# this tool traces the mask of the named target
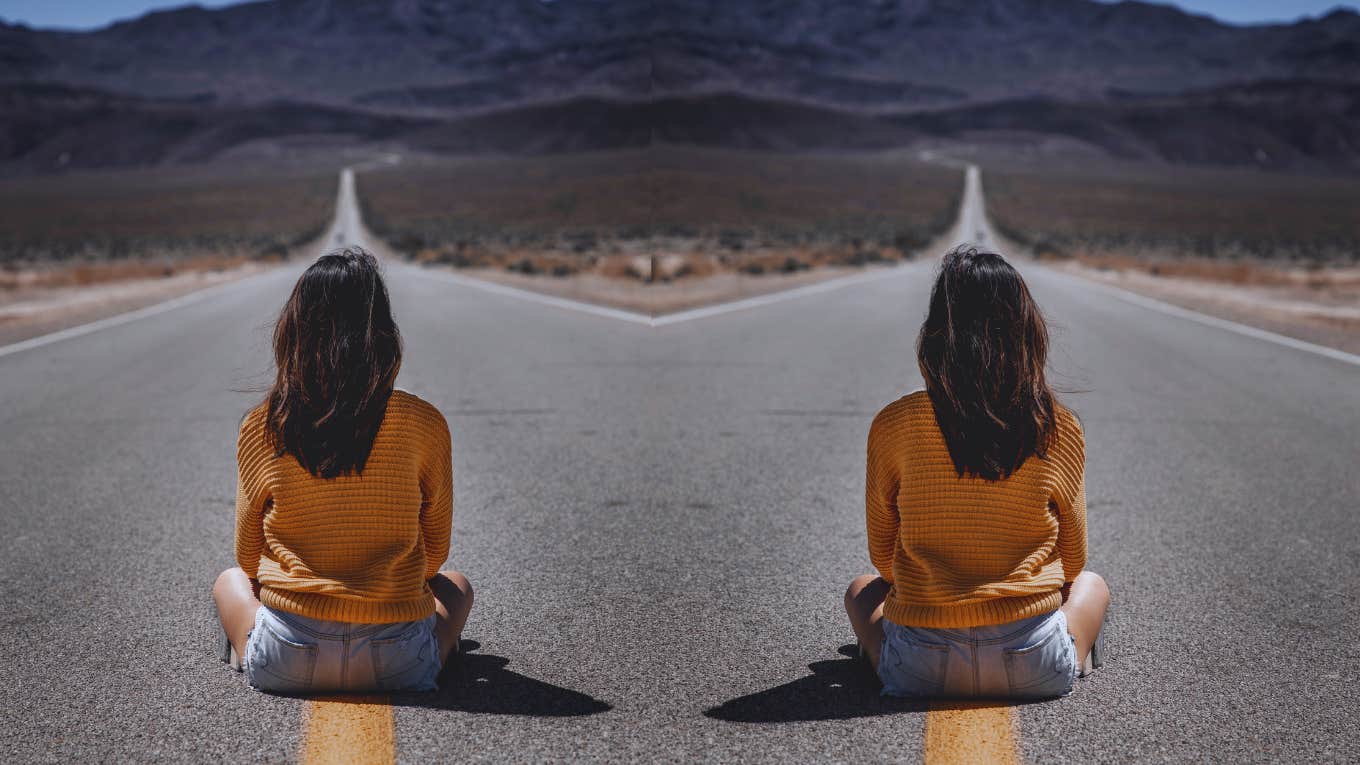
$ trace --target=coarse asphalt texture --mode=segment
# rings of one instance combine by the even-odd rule
[[[449,283],[397,261],[384,266],[407,351],[398,385],[435,403],[449,419],[454,442],[455,514],[451,563],[474,581],[478,599],[464,637],[474,641],[436,694],[392,696],[398,761],[922,761],[926,706],[880,698],[869,670],[842,652],[853,640],[840,603],[847,582],[868,569],[863,516],[864,444],[876,410],[921,385],[912,350],[936,264],[923,259],[842,288],[663,326],[623,321]],[[1035,264],[1019,264],[1051,322],[1053,380],[1085,424],[1091,568],[1107,576],[1114,596],[1107,665],[1066,698],[1012,709],[1018,757],[1031,762],[1344,762],[1359,758],[1360,576],[1360,366],[1156,312]],[[305,263],[292,263],[164,313],[0,356],[0,688],[0,759],[7,762],[279,762],[300,758],[304,701],[254,692],[214,657],[209,583],[232,562],[236,424],[269,381],[270,325]],[[988,237],[974,172],[960,238]],[[349,191],[328,244],[363,239]]]

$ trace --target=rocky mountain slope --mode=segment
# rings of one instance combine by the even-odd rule
[[[889,0],[849,3],[832,0],[500,0],[259,0],[215,10],[187,6],[79,34],[0,24],[0,161],[29,170],[97,164],[136,164],[210,159],[243,142],[293,134],[327,134],[449,151],[556,151],[664,140],[780,149],[896,145],[923,139],[985,140],[988,133],[1055,135],[1118,155],[1181,162],[1244,163],[1307,168],[1360,168],[1356,87],[1360,80],[1360,16],[1345,10],[1290,25],[1234,26],[1144,2],[1099,3],[1088,0]]]

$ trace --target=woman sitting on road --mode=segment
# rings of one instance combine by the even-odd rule
[[[845,605],[863,653],[876,669],[886,695],[917,697],[1054,697],[1070,694],[1075,678],[1099,665],[1098,637],[1110,599],[1104,579],[1087,570],[1083,431],[1075,415],[1056,401],[1044,378],[1048,336],[1044,320],[1019,273],[999,255],[960,247],[945,256],[918,340],[918,363],[926,388],[889,404],[875,417],[868,436],[866,504],[870,559],[880,575],[857,577],[845,594]]]
[[[468,579],[455,571],[440,571],[450,548],[452,501],[451,441],[446,420],[432,404],[393,386],[401,363],[401,340],[375,258],[356,247],[323,255],[301,275],[278,320],[273,339],[277,376],[265,400],[245,414],[239,429],[235,553],[239,565],[220,574],[212,591],[225,634],[224,655],[259,690],[286,693],[374,690],[432,690],[445,658],[456,648],[474,598]]]

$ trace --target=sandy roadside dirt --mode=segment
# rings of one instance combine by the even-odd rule
[[[552,296],[655,316],[777,292],[864,272],[866,268],[850,267],[821,267],[790,273],[752,275],[732,272],[720,272],[710,276],[681,278],[666,282],[646,283],[635,278],[610,276],[587,272],[567,276],[533,275],[492,268],[455,268],[445,265],[429,265],[423,267]],[[384,260],[406,260],[396,254],[378,237],[364,228],[363,236],[364,245]],[[891,266],[870,266],[869,268],[885,268]]]
[[[1203,279],[1158,276],[1137,270],[1102,269],[1073,263],[1053,266],[1059,270],[1197,311],[1353,353],[1360,353],[1360,273],[1314,274],[1315,280],[1291,285],[1242,285]],[[565,277],[535,276],[491,269],[465,269],[457,272],[471,277],[546,294],[658,316],[678,311],[770,293],[864,272],[860,267],[825,267],[790,274],[754,275],[728,273],[651,285],[635,281],[588,274]]]
[[[1103,269],[1075,263],[1054,266],[1060,270],[1204,313],[1352,353],[1360,353],[1360,268],[1333,269],[1319,272],[1299,272],[1294,283],[1261,285],[1229,283],[1204,279],[1158,276],[1136,269]]]
[[[736,273],[721,273],[705,277],[679,279],[670,282],[647,284],[634,279],[605,277],[597,274],[584,274],[567,277],[535,276],[492,269],[464,269],[456,272],[470,277],[551,295],[655,316],[772,293],[865,272],[865,268],[845,267],[823,267],[787,274],[752,275]]]
[[[1227,279],[1199,278],[1183,275],[1157,275],[1141,268],[1117,265],[1105,267],[1071,261],[1057,262],[1049,261],[1044,264],[1060,271],[1107,284],[1184,308],[1351,353],[1360,353],[1360,267],[1341,267],[1318,270],[1293,269],[1272,271],[1269,279],[1262,278],[1256,283],[1238,283]],[[1027,259],[1033,258],[1030,250],[990,230],[989,236],[1004,255]],[[1245,264],[1247,271],[1264,271],[1270,267],[1264,264]]]
[[[1266,284],[1241,284],[1219,280],[1150,274],[1137,268],[1102,268],[1067,261],[1053,267],[1198,311],[1360,354],[1360,268],[1295,273]],[[465,269],[459,272],[473,278],[543,293],[657,316],[692,308],[767,294],[863,272],[863,267],[822,267],[793,273],[754,275],[728,272],[650,284],[591,272],[563,277],[524,274],[492,269]],[[0,289],[0,346],[131,310],[265,270],[271,265],[254,263],[222,270],[190,271],[167,277],[133,279],[88,286],[45,287],[19,286]],[[916,258],[935,258],[953,244],[973,236],[995,241],[1006,254],[1027,257],[1025,250],[990,232],[976,171],[971,169],[959,220],[951,230],[917,254]],[[385,259],[395,258],[381,240],[364,229],[356,208],[352,212],[353,235]]]
[[[90,285],[51,287],[26,286],[0,290],[0,346],[16,342],[145,307],[209,287],[253,275],[274,267],[278,264],[250,263],[226,269],[186,272],[164,277],[143,278],[113,281]]]
[[[1099,268],[1075,263],[1050,264],[1053,268],[1180,306],[1353,353],[1360,353],[1360,268],[1300,273],[1294,283],[1261,285],[1227,283],[1205,279],[1160,276],[1134,269]],[[654,315],[658,315],[785,290],[863,272],[859,267],[827,267],[787,274],[754,275],[731,273],[646,285],[635,280],[585,274],[568,277],[536,276],[491,269],[468,269],[457,271],[471,277],[546,294]],[[0,290],[0,346],[144,307],[212,286],[252,275],[275,266],[268,264],[249,264],[224,270],[181,273],[166,277],[136,279],[84,286],[28,287]]]

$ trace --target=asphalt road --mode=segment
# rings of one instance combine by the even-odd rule
[[[868,569],[863,526],[863,453],[869,421],[881,405],[920,386],[912,351],[934,266],[922,261],[841,287],[657,327],[493,294],[391,262],[386,271],[407,353],[398,385],[428,398],[448,416],[454,439],[455,515],[451,563],[472,578],[479,597],[465,636],[477,642],[438,695],[392,697],[398,760],[928,761],[925,707],[880,699],[868,673],[837,651],[852,640],[839,600],[847,581]],[[1068,698],[1009,709],[1018,754],[1026,761],[1353,761],[1359,756],[1360,575],[1360,366],[1143,308],[1069,276],[1022,267],[1055,330],[1055,379],[1087,430],[1091,567],[1107,576],[1114,594],[1109,663]],[[209,582],[231,559],[236,422],[267,381],[269,327],[302,266],[295,263],[160,314],[0,356],[0,688],[0,760],[27,761],[293,761],[302,750],[306,702],[254,693],[213,657]],[[340,236],[360,236],[356,222],[341,215]]]

